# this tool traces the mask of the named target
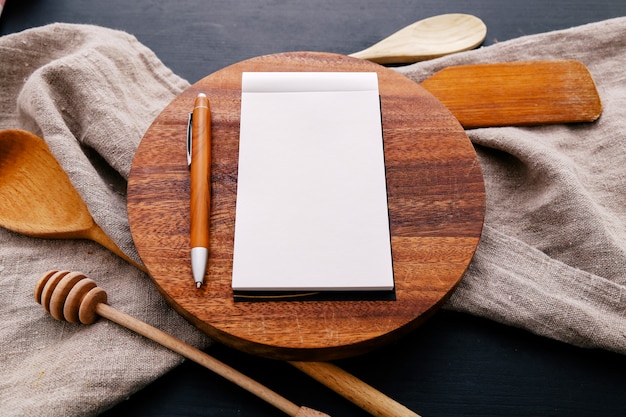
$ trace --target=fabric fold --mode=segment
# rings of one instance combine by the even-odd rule
[[[485,228],[480,244],[470,267],[446,308],[463,311],[526,329],[538,334],[580,346],[608,349],[626,354],[626,308],[623,297],[626,287],[626,215],[623,208],[626,204],[624,168],[626,160],[626,77],[619,69],[626,61],[626,40],[623,36],[626,19],[620,18],[565,30],[525,37],[472,51],[402,68],[398,71],[419,82],[443,67],[472,63],[556,59],[576,59],[586,64],[595,80],[603,105],[603,113],[597,122],[529,127],[507,127],[470,130],[468,134],[476,149],[484,174],[487,197]]]
[[[490,318],[501,323],[525,329],[537,334],[586,348],[603,348],[626,354],[626,325],[624,315],[626,287],[610,280],[570,266],[554,259],[539,250],[486,225],[477,252],[462,282],[453,294],[445,308]]]

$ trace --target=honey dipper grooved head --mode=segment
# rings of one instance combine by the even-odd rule
[[[75,272],[51,270],[42,275],[36,286],[34,294],[36,301],[42,305],[45,310],[58,320],[65,320],[73,323],[80,322],[84,324],[90,324],[94,322],[97,316],[96,309],[97,304],[101,303],[106,304],[107,300],[106,292],[97,286],[95,282],[79,272]]]

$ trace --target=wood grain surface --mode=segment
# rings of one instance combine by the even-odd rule
[[[417,84],[391,70],[369,62],[334,54],[306,52],[268,55],[241,62],[207,76],[189,88],[167,106],[147,131],[136,153],[128,185],[128,214],[133,238],[154,282],[168,302],[187,319],[215,339],[245,352],[272,358],[292,360],[328,360],[360,354],[396,340],[419,325],[446,300],[451,290],[458,284],[476,249],[482,228],[485,206],[485,194],[481,171],[473,147],[459,123],[443,105]],[[397,299],[393,301],[344,301],[234,302],[231,286],[237,171],[241,76],[243,71],[375,71],[379,74],[393,260]],[[197,290],[192,279],[189,252],[189,174],[187,166],[185,141],[187,117],[199,92],[205,92],[212,103],[212,182],[210,258],[204,287]]]
[[[602,114],[602,104],[594,80],[585,65],[576,60],[551,60],[479,64],[446,67],[420,84],[448,108],[465,128],[524,125],[554,124],[595,121]]]

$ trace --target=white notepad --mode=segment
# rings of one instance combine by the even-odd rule
[[[232,286],[235,291],[273,291],[314,290],[318,291],[390,290],[394,287],[378,84],[377,73],[275,73],[243,73],[238,177]]]

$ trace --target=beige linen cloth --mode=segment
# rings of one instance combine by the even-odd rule
[[[601,119],[595,123],[522,128],[506,127],[467,131],[479,154],[487,189],[487,214],[483,237],[468,272],[446,307],[478,315],[572,344],[626,353],[626,35],[626,17],[561,31],[526,37],[397,70],[418,82],[443,67],[456,64],[537,59],[578,59],[587,65],[595,79],[605,108]],[[87,203],[96,221],[130,256],[137,257],[129,231],[125,209],[125,186],[135,149],[153,118],[189,84],[168,70],[153,53],[128,34],[91,26],[56,24],[0,38],[0,129],[23,128],[43,137]],[[0,228],[0,415],[7,416],[37,415],[44,416],[97,415],[177,365],[180,357],[104,319],[90,326],[61,323],[46,315],[32,296],[35,283],[43,271],[54,268],[83,271],[106,289],[115,307],[202,348],[210,342],[168,307],[145,275],[93,242],[45,240],[21,236]]]

